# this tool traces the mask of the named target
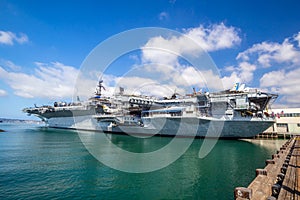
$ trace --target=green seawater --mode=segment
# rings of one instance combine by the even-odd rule
[[[242,186],[246,187],[255,178],[255,169],[265,167],[265,159],[269,159],[284,142],[283,140],[257,140],[253,141],[229,140],[219,140],[210,153],[205,158],[201,159],[197,156],[204,139],[195,139],[192,144],[182,156],[170,165],[159,170],[147,173],[128,173],[116,170],[106,166],[93,157],[85,147],[76,131],[49,129],[33,125],[11,124],[0,124],[0,128],[7,132],[0,132],[0,199],[144,199],[233,199],[233,192],[235,187]],[[127,151],[136,152],[150,152],[161,148],[169,143],[174,138],[160,137],[153,137],[144,139],[123,135],[109,135],[91,132],[86,134],[96,135],[109,138],[113,144]],[[110,156],[109,146],[105,147],[104,156]]]

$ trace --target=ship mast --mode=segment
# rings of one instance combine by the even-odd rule
[[[97,84],[95,95],[100,96],[101,96],[102,87],[105,91],[105,87],[102,85],[103,81],[104,80],[100,80],[98,83],[98,86]]]

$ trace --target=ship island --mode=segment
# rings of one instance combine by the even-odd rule
[[[155,135],[164,136],[194,137],[227,138],[231,139],[238,138],[251,138],[267,129],[275,122],[274,115],[268,113],[268,109],[279,95],[261,91],[258,89],[245,87],[245,84],[235,84],[233,88],[227,90],[216,92],[197,92],[193,89],[193,93],[182,96],[175,93],[169,98],[160,98],[153,96],[136,95],[128,94],[121,87],[118,93],[108,97],[102,95],[103,81],[101,80],[97,85],[95,94],[87,100],[69,103],[63,102],[56,102],[52,105],[47,105],[24,108],[23,111],[29,115],[35,115],[45,122],[46,126],[50,128],[72,129],[121,134],[138,135],[147,137]]]

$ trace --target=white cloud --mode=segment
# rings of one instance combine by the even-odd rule
[[[142,66],[145,70],[147,73],[151,73],[155,74],[156,72],[158,78],[159,76],[162,79],[169,79],[170,74],[175,70],[175,66],[166,64],[161,64],[156,63],[152,64],[145,64]]]
[[[300,47],[300,32],[297,32],[299,33],[295,35],[294,38],[298,43],[298,47]]]
[[[300,72],[300,68],[289,71],[284,70],[272,71],[267,73],[263,75],[264,76],[260,79],[260,83],[262,87],[277,87],[282,94],[286,94],[290,95],[294,93],[295,95],[294,91],[298,91],[295,93],[300,93],[300,86],[299,88],[300,82],[299,76]]]
[[[4,90],[0,89],[0,97],[8,95],[6,94],[8,93]]]
[[[210,90],[222,90],[223,88],[222,83],[220,77],[211,70],[197,70],[196,68],[189,66],[186,67],[178,69],[171,74],[172,79],[171,83],[178,86],[179,87],[183,87],[186,89],[190,89],[193,87],[202,88],[206,88]]]
[[[269,73],[264,74],[260,80],[260,83],[261,87],[264,87],[268,89],[272,92],[277,93],[283,98],[281,98],[279,103],[286,103],[291,105],[293,104],[299,106],[300,106],[299,97],[300,99],[300,86],[299,88],[300,82],[299,76],[300,72],[300,68],[299,68],[288,71],[286,70],[280,70],[268,72]]]
[[[35,70],[35,74],[29,74],[18,72],[14,72],[8,71],[0,67],[0,77],[13,89],[15,94],[19,96],[27,98],[31,98],[40,97],[53,99],[58,98],[68,97],[72,96],[74,88],[75,82],[78,72],[78,70],[73,67],[64,65],[57,62],[48,64],[42,63],[36,63],[37,67]]]
[[[241,62],[243,63],[239,63],[239,67],[238,70],[240,78],[243,82],[247,83],[251,81],[252,81],[253,77],[253,74],[256,69],[256,66],[247,62]]]
[[[235,67],[232,65],[230,66],[228,66],[224,67],[224,70],[228,72],[232,72],[235,71]]]
[[[15,71],[20,71],[22,67],[18,65],[17,65],[11,61],[10,60],[0,59],[0,65],[4,66],[2,67],[7,67],[9,69]]]
[[[239,63],[239,68],[244,72],[240,74],[235,72],[232,76],[238,79],[245,79],[245,77],[249,77],[249,81],[253,78],[254,71],[264,68],[263,70],[267,72],[259,79],[260,85],[259,87],[269,91],[275,93],[279,94],[279,99],[275,102],[281,105],[296,106],[300,106],[298,99],[300,98],[300,81],[299,77],[300,71],[300,31],[292,37],[284,38],[282,43],[274,42],[262,42],[254,45],[248,49],[238,54],[236,58]],[[241,66],[241,64],[246,62],[252,66],[247,65]]]
[[[232,27],[228,27],[221,23],[220,24],[216,24],[206,27],[202,25],[196,28],[187,29],[183,30],[183,36],[174,36],[167,38],[160,36],[154,37],[149,40],[146,45],[142,46],[142,61],[144,62],[161,63],[171,65],[178,65],[178,59],[180,56],[184,57],[184,55],[191,54],[198,54],[204,50],[209,51],[215,51],[232,47],[239,44],[241,40],[238,34],[238,29]],[[176,52],[181,55],[176,55],[175,51]]]
[[[223,84],[225,89],[228,89],[232,87],[234,83],[238,82],[241,83],[250,83],[253,79],[254,73],[257,68],[256,65],[251,64],[248,62],[241,62],[240,64],[239,62],[237,67],[231,66],[225,68],[225,71],[228,71],[232,73],[228,76],[226,76],[222,77]]]
[[[271,64],[277,63],[294,64],[299,63],[300,55],[299,49],[296,48],[290,40],[296,40],[299,36],[300,38],[299,34],[292,39],[286,39],[280,44],[281,43],[268,42],[264,42],[257,44],[255,44],[250,48],[245,51],[238,54],[237,58],[238,60],[247,61],[251,59],[252,60],[256,60],[257,63],[263,67],[269,67],[273,65]]]
[[[13,45],[15,41],[16,42],[20,44],[22,44],[28,42],[28,36],[26,34],[22,33],[19,34],[19,36],[14,33],[13,33],[9,31],[0,31],[0,44]]]
[[[145,85],[154,84],[158,83],[154,80],[149,78],[147,78],[136,76],[126,76],[122,77],[116,77],[116,83],[122,87],[127,86],[125,87],[132,88],[139,88],[144,86]]]
[[[144,64],[147,63],[155,63],[167,65],[171,65],[175,66],[178,65],[178,55],[168,49],[172,49],[175,51],[177,47],[174,45],[170,43],[163,38],[161,37],[157,37],[149,40],[148,42],[142,50],[142,61]]]
[[[159,14],[159,18],[162,22],[162,20],[165,20],[169,18],[169,14],[166,12],[162,12]]]
[[[229,89],[233,87],[232,86],[235,84],[233,83],[242,83],[242,81],[237,73],[238,72],[232,72],[230,76],[226,76],[222,77],[222,80],[221,78],[224,87],[225,89]]]
[[[26,98],[43,98],[53,100],[61,100],[78,96],[83,100],[89,98],[94,94],[97,83],[97,81],[100,77],[101,73],[97,72],[90,72],[95,76],[89,79],[85,77],[79,77],[79,70],[72,66],[68,66],[58,62],[45,63],[37,62],[35,64],[34,73],[31,74],[22,72],[16,72],[11,69],[5,69],[2,67],[0,67],[0,79],[9,85],[13,90],[15,95],[20,96]],[[113,93],[111,85],[113,85],[116,77],[111,75],[103,75],[102,78],[105,84],[106,91],[105,89],[102,93],[108,95]]]
[[[170,36],[166,38],[161,36],[150,38],[146,44],[142,48],[142,65],[148,64],[147,72],[157,72],[163,74],[162,79],[168,79],[171,84],[187,87],[196,86],[205,87],[208,81],[210,87],[221,88],[223,86],[215,86],[211,80],[216,80],[219,78],[218,74],[214,74],[211,70],[205,70],[199,71],[192,67],[183,65],[179,59],[191,55],[202,55],[203,50],[210,51],[215,51],[223,49],[231,48],[237,45],[241,42],[241,38],[239,36],[239,29],[232,27],[228,27],[221,23],[220,24],[216,24],[206,27],[202,25],[198,27],[183,30],[183,35],[179,36]],[[252,70],[252,68],[250,70],[246,69],[243,69],[244,79],[249,75],[245,73]],[[220,81],[215,81],[216,83],[220,83]],[[252,67],[250,64],[249,67]]]
[[[123,87],[132,90],[138,90],[145,89],[145,85],[159,85],[165,87],[172,88],[172,90],[177,89],[177,91],[184,91],[189,92],[193,87],[202,88],[212,90],[219,90],[223,89],[219,76],[211,70],[204,70],[200,71],[195,68],[191,66],[180,65],[175,67],[164,65],[149,64],[138,68],[133,69],[122,77],[117,77],[116,82]],[[148,91],[144,90],[148,95],[153,94],[157,95],[157,91],[150,89]],[[165,89],[161,89],[160,95],[161,94],[163,95],[162,91],[166,91]]]
[[[62,100],[79,95],[81,100],[86,99],[94,94],[95,88],[97,83],[94,78],[88,79],[84,77],[78,78],[79,70],[71,66],[68,66],[58,62],[45,63],[35,62],[36,67],[33,74],[17,72],[0,67],[0,78],[10,86],[14,90],[14,94],[26,98],[43,98],[53,100]],[[171,96],[175,91],[181,94],[188,92],[187,88],[191,89],[193,86],[200,87],[205,87],[207,78],[211,80],[218,77],[215,76],[212,71],[197,72],[193,67],[171,68],[169,72],[169,76],[165,79],[161,76],[161,72],[155,70],[145,73],[145,68],[150,66],[146,65],[142,68],[139,68],[121,77],[110,75],[103,75],[102,78],[104,82],[105,89],[101,93],[108,96],[118,92],[119,92],[118,87],[124,87],[127,94],[133,94],[137,95],[141,94],[146,95],[153,95],[158,97],[167,96]]]
[[[124,77],[116,77],[116,83],[115,89],[118,89],[118,87],[124,87],[125,89],[125,93],[128,94],[138,95],[157,96],[155,97],[171,96],[175,91],[181,94],[184,94],[185,90],[171,83],[167,84],[162,83],[161,81],[157,79],[141,77],[137,76],[126,76]],[[117,92],[119,91],[114,91]]]
[[[11,45],[13,45],[13,37],[11,32],[8,32],[0,31],[0,43]]]
[[[223,84],[225,88],[230,88],[235,82],[246,83],[251,83],[254,78],[254,73],[258,70],[262,68],[268,68],[272,66],[280,67],[283,69],[281,70],[270,71],[263,75],[260,81],[260,87],[273,92],[278,93],[284,97],[287,101],[286,95],[295,95],[295,84],[300,84],[297,80],[296,76],[299,75],[299,71],[291,69],[300,67],[300,51],[299,46],[295,46],[295,40],[299,42],[300,36],[300,32],[292,38],[288,38],[284,39],[282,43],[268,42],[262,42],[254,45],[248,49],[238,54],[236,58],[237,62],[237,66],[229,66],[224,68],[224,72],[231,72],[231,74],[222,78]],[[291,73],[294,73],[295,77],[293,78]],[[293,71],[287,71],[288,69]],[[293,84],[289,83],[293,82]]]
[[[225,23],[221,23],[219,24],[215,24],[208,27],[204,27],[202,24],[200,27],[196,28],[187,29],[186,31],[186,35],[191,38],[199,44],[204,50],[209,51],[214,51],[222,49],[231,48],[236,45],[240,44],[241,40],[238,33],[239,32],[237,28],[233,27],[228,27],[223,24]]]
[[[198,85],[204,87],[205,85],[205,81],[199,72],[193,67],[185,67],[187,68],[180,69],[174,76],[174,81],[176,81],[176,83],[185,86],[189,86]]]
[[[272,71],[265,74],[263,76],[260,80],[260,85],[263,87],[270,87],[277,86],[282,80],[283,82],[283,77],[285,77],[285,73],[284,70],[279,70],[281,71]]]

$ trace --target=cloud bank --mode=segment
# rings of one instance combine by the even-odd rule
[[[164,96],[169,95],[175,91],[182,94],[186,92],[186,88],[196,87],[200,88],[205,86],[208,79],[213,80],[219,77],[210,70],[198,71],[187,63],[182,62],[181,57],[188,55],[193,55],[203,51],[212,52],[228,49],[236,48],[241,42],[239,35],[240,29],[231,26],[227,26],[223,23],[206,26],[201,25],[198,27],[182,30],[183,36],[170,36],[166,38],[161,36],[150,38],[146,44],[141,47],[141,53],[139,58],[134,61],[141,67],[123,76],[118,76],[106,74],[103,77],[106,88],[105,94],[109,95],[116,92],[118,86],[125,87],[126,91],[136,94],[141,94],[143,90],[148,95]],[[255,80],[257,86],[274,93],[278,93],[281,97],[277,104],[292,106],[300,106],[298,100],[300,97],[300,81],[299,77],[300,71],[300,31],[290,37],[282,39],[282,42],[262,41],[241,52],[236,55],[236,61],[232,65],[226,66],[221,70],[227,74],[221,77],[225,89],[230,88],[236,82],[245,83],[251,86]],[[34,98],[39,97],[51,99],[61,99],[72,96],[74,91],[74,87],[79,70],[75,67],[66,65],[59,62],[46,63],[36,62],[33,73],[28,73],[22,72],[22,67],[17,65],[10,61],[6,61],[2,59],[0,63],[0,78],[10,86],[13,90],[14,94],[26,98]],[[8,45],[12,45],[15,43],[23,43],[28,41],[28,37],[22,34],[18,36],[10,32],[0,31],[0,43]],[[86,96],[92,95],[96,84],[87,80],[80,86],[86,88]],[[187,38],[191,38],[197,45],[190,45]],[[0,89],[0,96],[8,95],[6,91]],[[180,53],[180,55],[175,54],[172,50]]]
[[[20,72],[13,72],[0,67],[0,78],[6,82],[14,91],[14,94],[26,98],[34,98],[39,97],[53,99],[57,98],[61,98],[73,95],[73,89],[78,70],[73,67],[64,65],[58,62],[54,62],[49,64],[41,63],[36,62],[36,67],[33,74],[29,74]]]
[[[239,31],[237,28],[225,26],[223,23],[206,26],[200,25],[199,27],[182,30],[183,36],[171,36],[167,39],[160,36],[149,38],[148,42],[141,48],[141,65],[140,72],[128,74],[122,77],[118,77],[113,75],[104,75],[103,78],[106,85],[106,90],[104,93],[109,94],[113,93],[117,89],[112,86],[115,85],[125,87],[128,92],[139,94],[143,91],[151,95],[163,96],[170,95],[174,92],[185,94],[187,88],[191,88],[192,86],[205,87],[206,83],[206,79],[214,80],[218,78],[218,74],[214,74],[211,70],[198,71],[188,64],[180,61],[181,56],[207,51],[215,51],[234,47],[240,43]],[[46,63],[36,62],[34,71],[32,74],[21,72],[20,67],[9,61],[1,61],[6,67],[0,67],[0,77],[14,90],[14,94],[26,98],[35,98],[37,97],[55,99],[60,99],[72,96],[74,92],[74,88],[79,71],[77,68],[63,64],[59,62]],[[13,41],[20,42],[28,41],[27,37],[17,37],[15,34],[6,32],[1,34],[6,37],[1,41],[6,44],[13,44]],[[79,87],[85,87],[86,94],[80,94],[85,96],[92,95],[96,84],[86,79]],[[177,55],[169,51],[175,49],[181,55]],[[161,13],[161,17],[166,17],[166,13]],[[189,45],[191,38],[195,44]],[[155,47],[155,50],[150,48]]]
[[[194,86],[201,87],[205,87],[207,80],[217,80],[219,75],[220,74],[215,74],[209,69],[197,71],[187,63],[183,64],[181,61],[188,55],[197,55],[206,54],[206,52],[210,52],[233,48],[241,43],[241,39],[239,36],[239,29],[231,26],[227,26],[223,23],[206,26],[200,25],[199,27],[187,29],[184,28],[182,36],[171,36],[167,38],[160,36],[150,38],[146,44],[142,48],[142,63],[143,65],[151,63],[157,63],[160,65],[152,65],[147,68],[147,72],[159,72],[170,78],[168,81],[174,85],[178,85],[189,87]]]
[[[300,103],[298,100],[300,97],[300,88],[299,90],[300,81],[299,77],[300,71],[300,32],[288,38],[283,39],[283,43],[273,42],[266,42],[266,41],[253,45],[248,49],[238,54],[236,58],[239,66],[235,68],[230,77],[233,79],[250,83],[253,79],[254,73],[260,70],[268,70],[259,79],[259,86],[271,92],[279,94],[280,98],[277,102],[281,105],[287,105],[293,107],[299,107]]]

